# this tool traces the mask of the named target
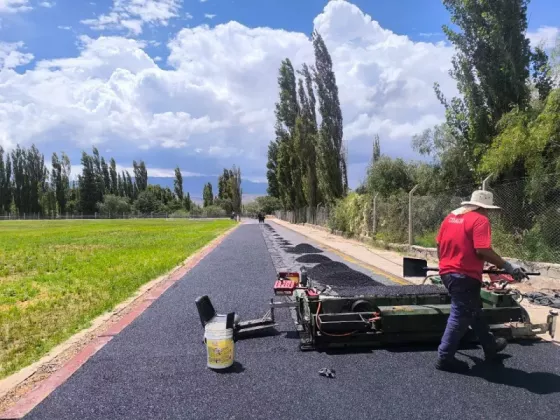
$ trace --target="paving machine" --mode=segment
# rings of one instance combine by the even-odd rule
[[[315,350],[352,347],[377,347],[394,344],[439,342],[445,329],[451,306],[450,297],[436,276],[428,276],[433,284],[394,286],[370,286],[366,288],[347,288],[334,291],[317,279],[308,278],[306,270],[302,269],[300,273],[279,273],[274,286],[274,295],[283,297],[283,301],[270,300],[270,309],[259,325],[247,321],[253,328],[266,329],[275,324],[274,315],[275,308],[290,308],[301,340],[300,350]],[[545,323],[532,324],[526,311],[519,303],[516,294],[507,288],[482,288],[481,295],[483,306],[482,313],[494,335],[511,340],[536,338],[538,334],[554,334],[557,312],[551,311]],[[424,259],[403,258],[403,277],[426,277],[428,272],[438,270],[428,267]],[[477,341],[470,330],[465,337],[465,341]],[[496,270],[486,270],[492,273],[503,273]],[[531,276],[539,273],[526,273]]]

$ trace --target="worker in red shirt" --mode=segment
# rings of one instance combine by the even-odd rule
[[[524,269],[504,260],[492,249],[491,226],[488,217],[488,210],[499,210],[500,207],[493,205],[493,194],[487,191],[474,191],[470,201],[463,202],[461,207],[452,212],[443,221],[436,239],[438,252],[440,276],[451,297],[451,309],[446,328],[439,347],[436,369],[454,372],[464,372],[470,369],[468,364],[455,358],[455,354],[461,340],[470,326],[477,335],[485,353],[486,360],[492,360],[507,346],[507,341],[502,338],[496,339],[489,330],[489,326],[481,317],[482,304],[480,295],[484,263],[488,262],[504,270],[518,281],[526,277]]]

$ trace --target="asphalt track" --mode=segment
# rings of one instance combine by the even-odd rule
[[[461,350],[461,357],[474,365],[469,375],[458,375],[436,371],[433,366],[436,353],[434,347],[378,350],[363,353],[333,354],[298,351],[298,343],[288,311],[278,310],[279,335],[237,342],[236,370],[225,375],[207,370],[201,328],[193,301],[198,295],[209,294],[220,313],[235,310],[245,319],[261,316],[270,298],[275,271],[259,225],[247,224],[237,229],[215,250],[170,289],[130,325],[97,353],[65,383],[56,390],[25,418],[34,419],[345,419],[399,418],[420,419],[435,417],[442,419],[557,419],[560,405],[560,347],[550,344],[510,345],[505,352],[504,366],[490,367],[481,363],[482,349]],[[324,367],[337,370],[335,379],[318,376],[318,370]]]

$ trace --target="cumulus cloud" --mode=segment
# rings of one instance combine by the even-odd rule
[[[146,43],[120,37],[80,38],[80,54],[75,57],[38,62],[34,69],[21,74],[12,71],[13,65],[0,72],[0,144],[5,146],[36,143],[42,150],[77,150],[95,145],[104,149],[110,147],[117,162],[127,165],[133,159],[144,159],[150,168],[173,168],[178,163],[182,169],[197,173],[218,173],[223,166],[240,165],[245,176],[260,179],[264,177],[267,147],[274,134],[274,105],[278,95],[277,74],[280,61],[288,56],[297,69],[304,63],[313,64],[313,48],[306,34],[267,28],[249,28],[236,21],[211,27],[206,25],[182,29],[167,45],[169,52],[165,68],[158,66],[158,57],[151,58],[145,51]],[[455,95],[455,84],[447,75],[453,50],[442,43],[416,42],[383,28],[354,5],[342,0],[332,0],[314,21],[314,27],[322,33],[333,58],[345,124],[345,137],[348,142],[351,184],[359,180],[370,157],[372,136],[379,132],[384,153],[411,157],[410,136],[443,120],[443,110],[433,91],[433,82],[438,81],[447,95]]]
[[[39,6],[46,8],[53,8],[56,4],[55,2],[51,1],[44,1],[39,3]]]
[[[530,41],[532,46],[534,47],[542,45],[546,49],[553,48],[557,40],[560,35],[560,27],[542,26],[535,31],[531,31],[527,33],[527,37]]]
[[[0,70],[7,69],[12,69],[27,64],[32,61],[34,57],[32,54],[19,51],[23,46],[23,43],[8,43],[0,42]]]
[[[217,16],[214,14],[205,14],[205,16],[204,14],[205,18],[210,19],[212,19]]]
[[[119,30],[127,30],[131,33],[137,35],[142,33],[144,24],[151,24],[167,26],[170,19],[177,17],[181,6],[181,0],[113,0],[113,5],[109,13],[101,15],[96,18],[83,20],[80,22],[95,30],[104,30],[108,29]]]
[[[29,3],[29,0],[0,0],[0,13],[14,13],[27,11],[32,9]]]

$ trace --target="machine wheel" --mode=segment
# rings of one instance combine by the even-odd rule
[[[510,289],[510,293],[511,293],[513,299],[518,303],[520,303],[523,299],[523,295],[519,290],[515,289]]]
[[[524,307],[520,307],[522,314],[521,318],[522,322],[526,323],[530,323],[530,318],[529,314],[525,308]]]
[[[357,300],[352,304],[351,309],[352,312],[374,312],[376,309],[374,305],[368,301],[364,300]]]

